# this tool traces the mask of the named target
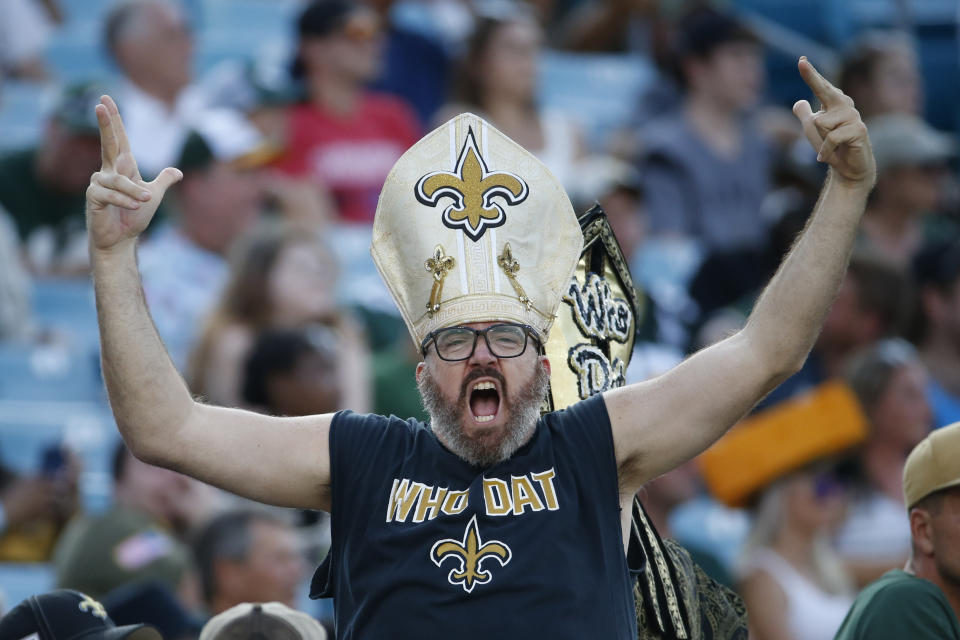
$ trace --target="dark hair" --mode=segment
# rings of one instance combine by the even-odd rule
[[[732,15],[717,10],[711,6],[700,4],[686,12],[677,23],[674,36],[672,68],[668,69],[682,86],[686,86],[686,78],[683,68],[684,61],[691,58],[704,59],[708,58],[720,47],[729,43],[740,42],[759,44],[757,36]]]
[[[272,375],[290,373],[304,355],[317,352],[316,348],[302,331],[287,329],[271,329],[259,334],[244,364],[244,376],[242,388],[242,397],[245,402],[260,407],[271,408],[272,403],[269,396],[268,381]]]
[[[845,378],[866,413],[870,414],[886,392],[895,372],[906,366],[919,363],[919,356],[911,344],[900,338],[888,338],[877,342],[867,347],[852,358],[846,369]]]
[[[225,559],[240,562],[244,561],[250,552],[252,540],[251,531],[253,523],[261,522],[277,526],[287,526],[285,522],[270,512],[251,509],[237,509],[217,515],[201,528],[193,540],[192,549],[201,584],[203,598],[207,604],[211,603],[219,587],[216,583],[215,567],[218,560]]]
[[[860,309],[875,312],[880,318],[883,336],[902,335],[908,325],[913,305],[912,301],[914,293],[911,280],[903,270],[882,255],[868,251],[854,252],[849,264],[848,273],[857,284],[857,303]]]
[[[864,33],[845,51],[838,74],[838,87],[853,98],[860,105],[857,93],[858,88],[872,81],[874,71],[884,56],[900,51],[912,49],[912,44],[909,34],[899,31],[888,31],[872,30]]]
[[[486,54],[495,35],[500,29],[514,23],[523,22],[537,23],[533,11],[523,5],[509,15],[486,15],[478,18],[472,31],[459,64],[459,71],[454,89],[454,96],[457,101],[480,108],[484,107],[484,89],[481,75],[484,67],[480,62]]]

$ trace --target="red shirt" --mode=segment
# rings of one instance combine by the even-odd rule
[[[380,191],[387,176],[396,161],[419,137],[417,121],[411,109],[403,102],[391,97],[372,93],[366,95],[356,109],[347,116],[336,115],[312,104],[299,104],[292,107],[289,116],[289,138],[286,153],[277,164],[281,170],[294,175],[310,176],[328,188],[337,204],[340,217],[342,221],[372,223]]]

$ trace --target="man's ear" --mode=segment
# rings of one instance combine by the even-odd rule
[[[918,552],[926,556],[933,556],[934,550],[932,524],[932,516],[927,510],[920,508],[912,508],[909,514],[909,520],[914,549]]]
[[[427,366],[425,362],[422,361],[417,364],[415,374],[416,380],[419,385],[422,373]]]
[[[542,354],[539,358],[542,365],[546,371],[547,375],[550,376],[551,372],[551,364],[548,357]]]

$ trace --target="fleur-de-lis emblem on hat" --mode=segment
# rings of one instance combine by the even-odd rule
[[[491,571],[482,569],[481,565],[485,560],[494,559],[503,567],[510,561],[512,554],[508,546],[500,541],[493,540],[485,543],[481,540],[478,528],[476,514],[469,522],[465,530],[463,540],[446,539],[438,541],[433,545],[430,554],[431,560],[439,567],[449,557],[458,562],[458,567],[454,567],[448,574],[448,581],[454,585],[460,585],[469,594],[477,584],[486,584],[492,580]]]
[[[505,171],[490,172],[479,150],[471,127],[468,132],[453,172],[443,171],[432,172],[420,178],[415,187],[415,194],[418,201],[432,207],[437,205],[441,198],[448,197],[453,201],[443,210],[442,221],[448,228],[462,229],[467,236],[475,241],[479,240],[487,229],[503,225],[506,220],[506,213],[502,204],[494,199],[500,197],[508,206],[522,203],[528,195],[528,184],[520,177]]]
[[[94,616],[102,619],[106,619],[107,615],[106,611],[103,605],[89,596],[84,595],[84,599],[80,602],[78,606],[81,611],[89,613]]]

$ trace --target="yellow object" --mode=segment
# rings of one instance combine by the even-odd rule
[[[819,459],[842,452],[863,441],[867,434],[867,423],[856,397],[844,383],[828,382],[801,396],[784,402],[742,421],[698,459],[709,490],[719,500],[730,506],[743,506],[754,493],[779,478]]]

